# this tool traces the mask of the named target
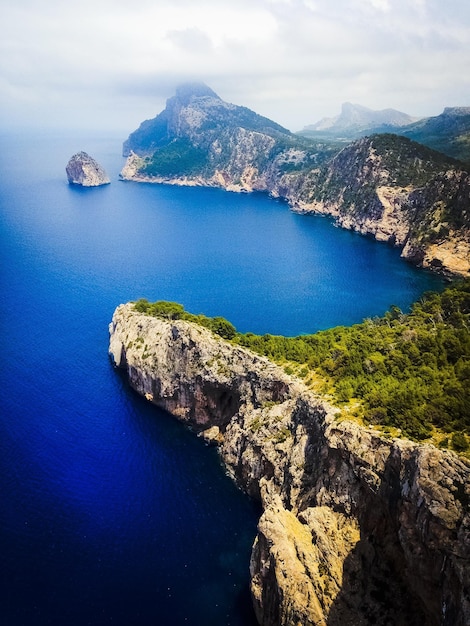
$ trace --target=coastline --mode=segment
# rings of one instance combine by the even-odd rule
[[[470,464],[453,453],[403,440],[384,438],[375,431],[336,419],[335,410],[270,361],[220,339],[207,330],[188,322],[163,320],[135,312],[131,303],[117,307],[110,328],[110,355],[116,367],[123,368],[132,387],[149,401],[165,409],[216,444],[227,469],[244,491],[262,501],[263,511],[251,558],[252,596],[260,625],[321,624],[367,623],[373,614],[384,620],[390,610],[397,625],[418,623],[463,625],[470,615],[467,593],[469,582],[468,575],[470,516],[461,499],[470,482]],[[377,602],[377,590],[384,583],[390,590]],[[348,581],[352,575],[358,583],[352,589]]]

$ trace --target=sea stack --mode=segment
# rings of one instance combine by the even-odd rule
[[[108,184],[111,182],[103,167],[89,155],[82,150],[71,157],[66,167],[66,171],[69,184],[80,185],[86,187],[93,187]]]

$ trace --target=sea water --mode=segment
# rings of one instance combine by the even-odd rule
[[[1,135],[0,176],[1,315],[0,526],[1,571],[0,598],[1,623],[7,626],[145,626],[149,625],[248,626],[255,624],[249,596],[249,558],[259,507],[242,494],[224,473],[216,453],[182,425],[132,392],[108,359],[108,325],[117,304],[142,297],[180,301],[190,312],[224,316],[243,332],[296,335],[383,314],[393,303],[405,310],[426,290],[442,288],[440,279],[410,266],[389,246],[337,228],[328,219],[294,214],[285,204],[261,194],[235,194],[216,190],[119,182],[121,139],[28,133]],[[66,184],[65,166],[72,153],[85,149],[107,169],[113,184],[88,190]]]

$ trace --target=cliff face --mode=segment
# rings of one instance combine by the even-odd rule
[[[215,186],[232,191],[262,191],[286,200],[294,210],[306,213],[319,213],[332,216],[340,226],[358,231],[400,247],[404,256],[416,264],[444,273],[466,275],[470,272],[470,177],[456,161],[403,137],[385,134],[361,139],[345,147],[326,142],[315,142],[294,134],[248,109],[225,102],[205,85],[189,85],[180,88],[160,115],[143,123],[124,143],[124,154],[129,156],[120,178],[127,180],[183,185]]]
[[[133,388],[153,403],[169,411],[219,446],[220,454],[230,474],[249,495],[261,499],[263,508],[250,564],[252,594],[257,617],[261,625],[365,625],[371,624],[463,626],[470,621],[469,581],[470,537],[470,465],[451,453],[405,441],[383,438],[373,431],[335,418],[335,409],[318,399],[301,384],[269,361],[226,342],[205,329],[184,321],[166,321],[140,314],[129,304],[117,307],[110,328],[110,353],[116,366],[124,369]]]
[[[99,186],[109,184],[110,180],[102,166],[85,152],[79,152],[71,157],[66,167],[66,172],[69,184],[74,184],[89,187]]]
[[[452,167],[450,163],[423,146],[418,146],[393,135],[382,135],[359,140],[340,151],[322,170],[305,175],[297,183],[297,188],[288,191],[287,196],[295,210],[306,213],[318,213],[333,216],[339,225],[390,243],[402,249],[402,256],[420,266],[450,274],[468,275],[470,271],[470,175]]]

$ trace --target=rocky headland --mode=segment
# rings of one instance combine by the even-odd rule
[[[85,152],[81,151],[72,156],[66,166],[66,172],[69,184],[79,185],[86,187],[94,187],[108,184],[111,182],[103,167],[98,162]]]
[[[470,622],[470,464],[455,453],[383,436],[376,431],[339,418],[336,409],[307,389],[303,383],[266,359],[220,338],[204,328],[188,321],[159,319],[138,312],[131,303],[117,307],[110,325],[110,354],[116,366],[124,370],[132,387],[150,402],[170,412],[217,446],[227,470],[242,489],[262,503],[263,511],[255,538],[250,565],[252,595],[258,622],[264,626],[321,625],[463,626]]]
[[[315,141],[295,134],[246,108],[225,102],[204,84],[181,86],[157,117],[146,121],[125,141],[123,151],[128,160],[121,173],[121,180],[218,187],[231,191],[261,191],[286,200],[293,210],[330,216],[341,226],[389,243],[400,248],[404,257],[417,265],[451,276],[468,276],[470,272],[470,176],[463,163],[414,141],[394,134],[380,134],[359,139],[346,145],[324,140]]]

